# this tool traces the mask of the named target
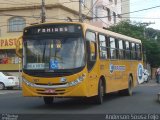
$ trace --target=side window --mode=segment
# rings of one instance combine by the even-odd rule
[[[119,47],[118,56],[119,54],[119,59],[124,59],[124,47],[123,40],[119,40],[118,43]]]
[[[96,61],[97,54],[95,53],[97,53],[96,42],[96,33],[89,31],[87,31],[86,34],[86,43],[87,57],[87,67],[89,71],[92,69]]]
[[[99,48],[100,52],[99,50],[100,54],[100,59],[107,59],[107,49],[106,44],[107,46],[106,41],[106,37],[103,35],[99,35]]]
[[[140,60],[142,59],[141,49],[141,45],[140,44],[136,44],[136,47],[137,59]]]
[[[131,43],[131,59],[134,60],[136,59],[136,50],[135,52],[136,48],[135,43]]]
[[[111,37],[109,38],[110,42],[109,40],[110,44],[110,58],[112,59],[116,59],[117,57],[116,46],[116,42],[115,38]]]
[[[125,58],[129,60],[131,55],[130,54],[130,46],[128,41],[125,41]]]

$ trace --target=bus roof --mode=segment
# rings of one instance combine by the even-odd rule
[[[124,35],[114,32],[101,28],[91,25],[84,23],[81,24],[84,25],[86,29],[90,29],[96,31],[100,33],[105,34],[109,36],[110,36],[124,40],[133,41],[139,43],[141,43],[141,40],[134,38]]]
[[[101,28],[85,23],[75,22],[52,22],[50,23],[45,23],[37,24],[30,26],[29,26],[25,28],[29,28],[33,26],[45,25],[50,24],[79,24],[83,26],[85,30],[89,29],[94,31],[97,32],[102,33],[100,34],[105,34],[109,36],[110,36],[124,40],[133,41],[139,43],[141,43],[141,40],[134,38],[124,35],[114,32]]]

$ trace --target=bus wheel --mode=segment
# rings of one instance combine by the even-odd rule
[[[1,90],[5,89],[5,85],[2,83],[0,83],[0,90]]]
[[[98,94],[95,98],[95,103],[98,104],[102,104],[103,102],[104,90],[104,86],[102,82],[102,80],[100,80],[98,86]]]
[[[124,94],[128,96],[132,96],[133,92],[133,80],[131,76],[129,76],[128,85],[128,89],[124,90]]]
[[[48,105],[52,104],[54,99],[53,97],[43,97],[44,101],[45,104]]]

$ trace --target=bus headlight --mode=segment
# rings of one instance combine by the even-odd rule
[[[23,78],[24,79],[22,79],[25,84],[29,86],[34,87],[34,84],[30,82]]]
[[[85,79],[86,75],[85,74],[81,74],[83,75],[79,77],[75,80],[67,84],[69,84],[69,86],[74,86],[80,83]]]

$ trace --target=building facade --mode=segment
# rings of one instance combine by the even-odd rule
[[[121,8],[122,12],[121,17],[122,15],[122,20],[129,20],[130,18],[130,13],[129,15],[130,9],[130,0],[122,0],[122,3]]]
[[[129,6],[130,0],[98,0],[98,2],[95,0],[94,0],[94,4],[96,1],[97,3],[94,8],[93,11],[94,11],[92,16],[93,16],[94,20],[93,18],[93,25],[105,28],[107,28],[112,25],[114,25],[122,20],[125,20],[127,17],[129,20],[129,14],[122,15],[125,13],[129,13],[130,9],[129,11]]]

